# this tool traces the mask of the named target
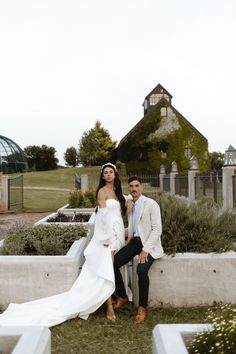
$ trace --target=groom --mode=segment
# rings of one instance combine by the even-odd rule
[[[143,322],[147,316],[148,295],[149,287],[149,281],[148,272],[155,259],[160,258],[163,254],[163,249],[161,243],[161,239],[162,225],[159,205],[152,199],[142,195],[143,189],[143,185],[141,179],[135,176],[133,176],[128,179],[128,190],[133,199],[133,210],[128,216],[128,243],[115,255],[114,262],[114,267],[116,286],[116,294],[118,295],[118,299],[114,305],[114,309],[122,307],[128,300],[122,276],[120,271],[120,267],[127,263],[137,255],[139,255],[139,259],[137,268],[139,291],[139,307],[137,313],[133,319],[133,323],[137,324]]]

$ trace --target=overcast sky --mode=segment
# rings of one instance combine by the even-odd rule
[[[102,124],[110,133],[113,140],[119,141],[143,116],[142,104],[145,97],[159,82],[173,95],[172,104],[187,119],[209,140],[209,151],[225,151],[230,144],[236,148],[236,107],[235,103],[236,69],[236,0],[57,0],[0,0],[0,134],[13,140],[23,148],[29,145],[46,145],[55,147],[60,164],[64,164],[63,154],[69,146],[77,147],[82,134],[94,126],[96,120],[100,120]]]

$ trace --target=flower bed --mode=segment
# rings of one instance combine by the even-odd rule
[[[91,214],[85,213],[77,213],[75,210],[73,214],[67,214],[60,212],[59,212],[53,217],[48,217],[47,222],[51,223],[58,222],[79,222],[88,222],[91,216]]]
[[[73,208],[67,208],[67,205],[57,210],[57,212],[49,214],[49,215],[41,219],[34,224],[34,226],[48,225],[53,224],[64,226],[67,225],[71,225],[75,226],[80,224],[84,226],[89,230],[91,230],[91,234],[93,231],[95,215],[95,209],[93,208],[77,208],[71,209]]]

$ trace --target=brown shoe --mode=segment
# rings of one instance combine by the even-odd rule
[[[136,316],[134,316],[133,321],[134,324],[138,324],[142,322],[146,319],[147,315],[148,312],[146,308],[142,307],[139,307],[138,312]]]
[[[113,308],[116,309],[123,307],[128,301],[128,297],[126,296],[125,298],[119,297],[115,303],[114,302]]]

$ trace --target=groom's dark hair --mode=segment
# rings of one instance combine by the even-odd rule
[[[142,180],[138,177],[134,175],[134,176],[129,177],[128,180],[128,184],[132,182],[137,180],[138,182],[142,184]]]

